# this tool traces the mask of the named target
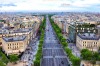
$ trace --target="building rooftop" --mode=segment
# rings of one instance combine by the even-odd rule
[[[28,32],[32,30],[32,28],[21,28],[23,29],[18,29],[13,32],[15,33],[19,33]]]
[[[12,31],[4,28],[0,30],[0,34],[5,34],[12,33],[10,34],[15,33],[23,33],[28,32],[32,30],[32,28],[25,28],[14,30],[12,30]]]
[[[100,38],[100,36],[92,33],[85,33],[83,34],[78,34],[78,35],[81,39],[88,40],[99,40]]]
[[[14,36],[8,37],[3,37],[3,41],[4,40],[7,42],[11,42],[18,41],[22,41],[27,37],[23,35],[24,36],[20,36],[12,37]]]

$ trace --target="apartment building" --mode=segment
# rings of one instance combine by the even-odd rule
[[[2,48],[4,52],[8,55],[13,54],[19,54],[25,51],[26,47],[27,47],[28,41],[26,36],[22,35],[23,36],[18,36],[12,37],[14,36],[7,37],[3,37],[2,40]]]
[[[28,43],[29,45],[30,40],[35,37],[34,30],[31,28],[21,28],[23,29],[12,30],[14,31],[5,30],[1,30],[0,37],[0,44],[2,47],[2,37],[17,36],[20,36],[25,35],[27,37]]]
[[[93,33],[97,34],[98,30],[94,27],[96,26],[90,26],[90,24],[83,23],[79,22],[81,23],[77,22],[79,23],[73,23],[71,24],[70,22],[70,26],[68,28],[68,36],[70,41],[72,42],[76,42],[76,38],[77,34],[82,33]]]
[[[19,54],[23,52],[23,50],[24,52],[27,46],[30,42],[32,39],[33,41],[36,36],[40,25],[44,18],[43,16],[34,16],[31,14],[22,14],[18,15],[14,14],[12,15],[10,14],[6,15],[8,14],[4,15],[6,14],[3,15],[2,13],[2,17],[0,14],[1,19],[0,17],[0,45],[5,53],[8,55],[13,54]]]
[[[97,52],[100,47],[100,35],[98,35],[91,33],[86,33],[82,34],[78,34],[76,38],[76,46],[77,46],[79,50],[85,49],[89,49],[91,51]]]

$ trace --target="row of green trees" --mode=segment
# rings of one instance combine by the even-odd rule
[[[0,65],[5,66],[6,66],[6,65],[9,61],[9,60],[6,56],[1,50],[1,47],[0,49]]]
[[[95,26],[95,24],[91,24],[85,23],[81,25],[77,25],[77,27],[88,28],[96,27]]]
[[[40,34],[40,39],[38,49],[34,63],[34,66],[40,66],[40,64],[42,56],[42,48],[44,40],[44,36],[46,23],[46,19],[44,18],[43,22],[41,23],[39,31],[41,35]]]
[[[98,52],[94,52],[90,51],[87,49],[83,49],[81,52],[81,56],[83,60],[96,61],[100,61],[100,54]]]
[[[54,28],[54,29],[59,40],[63,47],[69,46],[68,45],[65,38],[63,36],[61,32],[61,30],[58,26],[58,24],[57,26],[49,16],[49,18],[51,23],[53,28]]]
[[[77,57],[72,54],[72,50],[68,48],[68,43],[67,43],[65,38],[63,36],[61,30],[58,25],[54,23],[54,22],[51,18],[51,16],[49,16],[49,18],[53,28],[54,28],[56,34],[58,38],[64,49],[67,55],[71,61],[73,66],[80,66],[80,58]]]
[[[3,53],[2,49],[0,47],[0,66],[6,66],[8,62],[14,62],[14,63],[19,60],[18,55],[11,55],[7,56],[7,55]]]

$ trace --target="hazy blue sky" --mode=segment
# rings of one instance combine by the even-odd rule
[[[100,0],[0,0],[0,11],[82,11],[80,12],[84,11],[99,12],[100,12]]]

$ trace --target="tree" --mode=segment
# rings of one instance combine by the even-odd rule
[[[70,50],[67,46],[65,49],[65,50],[68,55],[69,56],[70,56],[72,52],[71,49]]]
[[[82,48],[81,53],[83,53],[87,51],[89,50],[87,49],[83,49]]]
[[[100,61],[100,54],[98,57],[98,61]]]
[[[73,62],[73,66],[80,66],[80,59],[79,58],[74,56],[72,62]]]
[[[9,61],[7,57],[3,54],[1,60],[5,63],[7,64]]]
[[[90,27],[95,27],[95,24],[91,24]]]
[[[91,27],[89,26],[91,25],[86,23],[81,26],[85,28]]]
[[[61,33],[59,33],[58,35],[59,41],[60,39],[60,42],[63,37]]]
[[[66,42],[62,42],[63,47],[66,47],[67,45],[67,43]]]
[[[40,60],[35,60],[34,62],[34,66],[40,66]]]
[[[40,40],[41,45],[43,42],[43,40]],[[42,37],[42,39],[43,39],[43,38]]]
[[[66,39],[64,38],[61,39],[62,42],[66,42]]]
[[[92,52],[87,49],[83,49],[81,52],[81,55],[82,59],[87,60],[91,60],[92,58]]]
[[[6,65],[9,61],[5,54],[1,51],[1,48],[0,51],[0,55],[2,62],[6,63]]]
[[[10,57],[10,62],[15,62],[15,64],[17,60],[18,61],[19,60],[18,56],[13,54],[13,55],[8,56]]]
[[[99,53],[97,52],[96,51],[93,55],[92,59],[94,60],[98,60],[99,56]]]
[[[6,66],[1,60],[0,62],[0,66]]]

